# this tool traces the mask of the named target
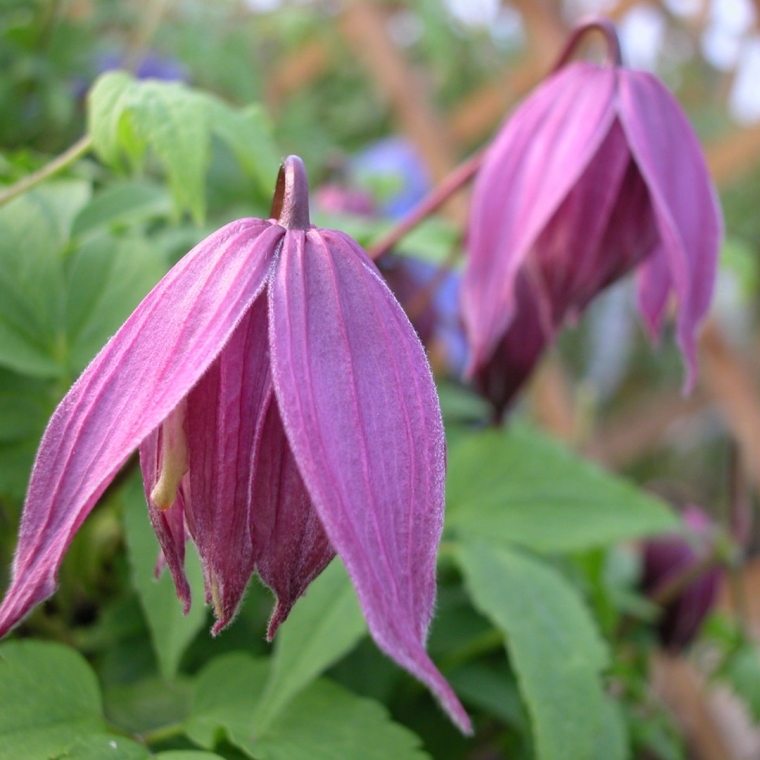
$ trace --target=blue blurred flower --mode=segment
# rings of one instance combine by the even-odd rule
[[[402,216],[420,201],[429,191],[431,184],[429,175],[422,159],[411,145],[402,138],[393,136],[378,141],[357,155],[352,162],[352,168],[363,185],[368,185],[378,198],[379,206],[384,215],[393,218]]]

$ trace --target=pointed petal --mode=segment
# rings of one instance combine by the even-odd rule
[[[253,487],[252,531],[257,550],[256,568],[262,580],[276,594],[277,602],[268,626],[267,639],[271,640],[297,600],[304,592],[310,583],[327,565],[335,554],[304,485],[286,437],[275,398],[271,396],[257,449]]]
[[[677,101],[657,79],[648,73],[620,70],[619,75],[619,115],[635,160],[647,185],[656,216],[661,242],[668,264],[670,279],[678,300],[677,336],[686,364],[685,388],[691,388],[697,368],[696,329],[708,311],[715,281],[718,251],[722,234],[722,222],[716,195],[697,138]]]
[[[604,240],[613,210],[626,202],[621,197],[629,167],[633,168],[623,132],[619,124],[614,121],[581,175],[541,232],[522,267],[530,269],[534,286],[549,306],[550,312],[547,332],[552,332],[562,324],[568,311],[577,312],[606,284],[608,271],[617,273],[622,263],[623,251],[617,246],[604,245]]]
[[[608,132],[613,118],[614,71],[577,62],[562,69],[543,84],[512,114],[488,151],[475,183],[468,235],[469,256],[463,282],[463,316],[471,344],[473,366],[482,362],[489,355],[512,317],[514,309],[514,279],[528,252],[583,172]]]
[[[254,303],[235,330],[222,352],[188,395],[186,423],[188,448],[190,495],[186,507],[189,529],[198,549],[217,619],[212,631],[216,634],[233,620],[253,571],[256,557],[250,529],[252,502],[250,483],[255,441],[262,423],[265,402],[272,392],[267,325],[267,298],[262,294]]]
[[[132,451],[169,415],[219,353],[234,329],[264,285],[274,252],[284,230],[260,220],[247,219],[233,222],[200,243],[164,277],[82,374],[54,413],[43,438],[32,473],[13,570],[13,579],[0,611],[0,636],[16,624],[33,606],[53,593],[59,562],[77,529]]]
[[[181,488],[175,501],[169,509],[161,510],[151,503],[150,495],[156,484],[161,467],[161,426],[150,434],[140,446],[140,461],[149,516],[161,548],[161,556],[157,562],[156,575],[158,575],[164,562],[168,567],[174,582],[178,597],[182,603],[185,615],[189,612],[191,603],[191,591],[184,570],[186,535],[184,513],[184,501]]]
[[[517,277],[515,287],[517,308],[513,319],[488,361],[478,368],[473,378],[478,391],[494,408],[494,421],[500,423],[520,390],[532,372],[546,348],[554,340],[554,331],[547,335],[539,310],[539,303],[525,275],[521,272]]]
[[[653,343],[658,343],[660,336],[662,324],[672,286],[668,261],[662,247],[658,246],[640,267],[637,273],[637,294],[639,307],[649,339]]]
[[[271,308],[270,337],[275,392],[287,435],[299,469],[327,535],[348,569],[372,634],[380,648],[429,687],[462,730],[470,729],[469,720],[454,694],[425,652],[424,643],[433,610],[435,591],[435,559],[443,521],[445,447],[442,423],[432,376],[421,345],[411,325],[368,257],[353,240],[338,232],[313,229],[306,233],[295,231],[287,233],[270,289]]]

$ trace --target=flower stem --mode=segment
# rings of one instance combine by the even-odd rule
[[[58,172],[72,164],[87,153],[93,144],[90,135],[86,135],[61,154],[38,170],[32,173],[0,192],[0,206],[1,206],[41,183]]]
[[[622,53],[616,27],[609,19],[598,16],[593,16],[580,21],[573,30],[559,58],[552,71],[555,72],[567,64],[581,40],[588,32],[597,31],[602,34],[607,45],[607,53],[606,64],[611,67],[622,67]]]
[[[368,250],[370,257],[375,260],[388,251],[415,227],[447,201],[450,197],[454,193],[472,178],[481,166],[485,151],[480,151],[459,165],[391,230]]]

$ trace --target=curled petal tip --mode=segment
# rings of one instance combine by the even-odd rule
[[[270,215],[279,225],[287,230],[301,229],[306,230],[310,228],[308,187],[308,181],[305,167],[303,162],[298,156],[292,155],[283,160],[278,176]]]

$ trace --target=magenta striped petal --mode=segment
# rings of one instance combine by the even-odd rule
[[[277,602],[268,626],[267,639],[271,640],[299,597],[303,594],[309,584],[327,565],[335,554],[304,485],[285,433],[276,400],[273,394],[269,399],[256,452],[252,499],[254,504],[251,529],[257,550],[256,568],[262,580],[276,594]]]
[[[696,329],[708,311],[715,281],[718,253],[722,231],[721,215],[715,192],[698,141],[679,104],[661,83],[649,73],[619,70],[619,114],[632,154],[648,188],[657,223],[663,252],[668,265],[670,281],[678,301],[677,338],[686,362],[685,388],[693,386],[697,370]],[[661,301],[659,294],[652,301]]]
[[[170,414],[215,359],[263,287],[283,229],[260,220],[248,219],[231,223],[200,243],[161,280],[83,373],[54,413],[41,443],[31,477],[13,569],[13,580],[0,609],[0,635],[6,633],[36,604],[54,592],[57,569],[74,533],[133,450]]]
[[[267,298],[262,292],[237,327],[219,356],[187,396],[186,426],[188,447],[188,463],[189,497],[186,504],[187,521],[204,569],[208,601],[213,605],[218,620],[212,630],[215,635],[233,620],[254,569],[256,553],[250,527],[253,506],[250,481],[255,442],[261,431],[266,400],[272,393],[268,344]]]
[[[443,521],[445,454],[444,436],[434,383],[422,347],[409,322],[368,257],[354,241],[338,232],[313,229],[288,231],[270,288],[270,342],[275,392],[288,440],[309,493],[332,545],[343,560],[352,579],[371,632],[380,648],[435,692],[453,721],[465,731],[470,731],[469,719],[452,691],[425,652],[424,644],[432,614],[435,594],[435,559]]]
[[[514,277],[538,237],[584,171],[609,131],[614,114],[615,71],[579,63],[565,67],[539,87],[510,117],[486,155],[474,187],[468,240],[469,258],[463,281],[462,300],[463,316],[472,348],[471,367],[486,360],[512,317],[514,310]]]

